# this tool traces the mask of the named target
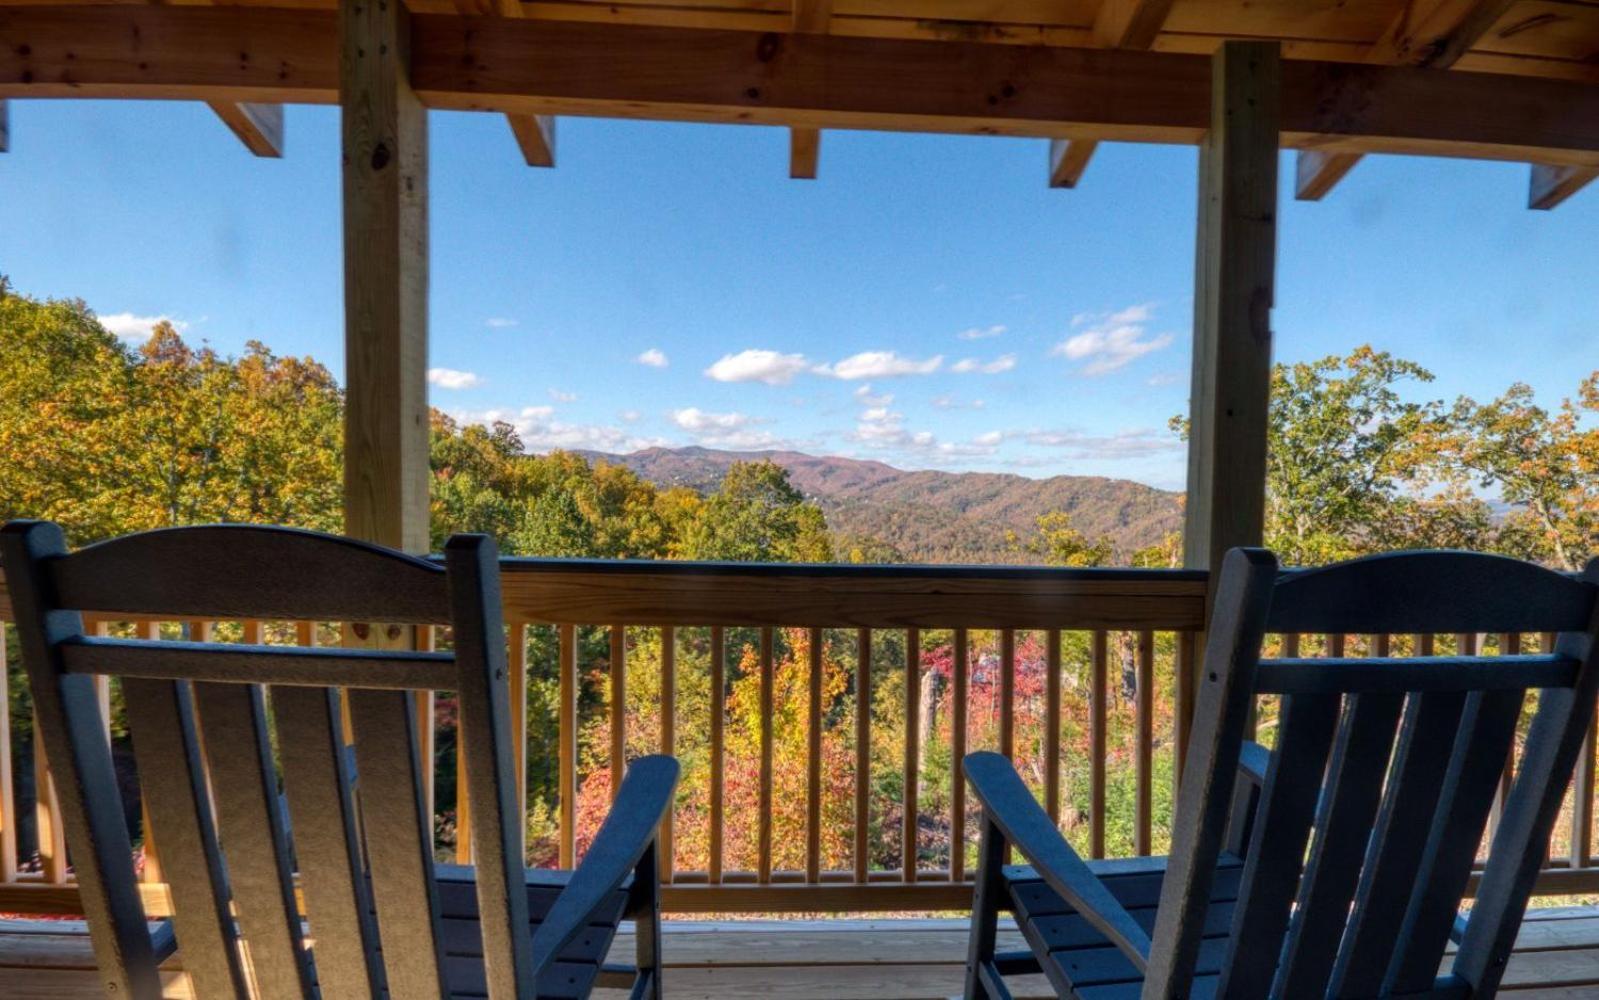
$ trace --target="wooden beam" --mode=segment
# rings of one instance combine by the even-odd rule
[[[1208,128],[1208,57],[1187,54],[641,26],[505,19],[486,32],[478,19],[449,14],[415,14],[411,21],[411,77],[417,97],[429,108],[752,124],[1198,144]],[[82,7],[0,5],[0,97],[109,97],[324,103],[337,99],[337,49],[331,12],[288,8],[117,5]],[[1289,59],[1282,64],[1282,144],[1332,153],[1404,153],[1599,167],[1599,87],[1565,80]]]
[[[544,115],[508,114],[506,118],[527,165],[534,167],[554,168],[555,164],[555,117]]]
[[[426,552],[429,541],[428,475],[429,433],[426,392],[428,248],[428,155],[426,111],[412,89],[408,69],[408,23],[401,4],[341,0],[338,9],[339,80],[341,101],[346,337],[346,385],[344,454],[345,532],[351,536],[414,552]]]
[[[1366,62],[1379,65],[1394,65],[1436,69],[1451,68],[1501,18],[1514,0],[1423,0],[1418,3],[1403,3],[1397,17],[1367,53]],[[1321,200],[1358,162],[1362,154],[1302,151],[1298,154],[1296,200]]]
[[[1594,180],[1599,177],[1599,168],[1589,167],[1558,167],[1534,164],[1531,169],[1528,207],[1532,209],[1545,210],[1553,209]]]
[[[790,140],[790,159],[789,176],[794,179],[815,179],[818,171],[819,147],[821,134],[819,129],[811,128],[791,128],[789,132]]]
[[[7,152],[9,148],[9,105],[7,101],[0,99],[0,153]]]
[[[1095,140],[1067,140],[1055,139],[1050,141],[1049,158],[1049,186],[1053,188],[1074,188],[1080,179],[1098,145]]]
[[[1173,0],[1103,0],[1096,14],[1093,31],[1095,39],[1102,46],[1112,48],[1148,49],[1152,46],[1162,27],[1173,4]]]
[[[793,0],[792,27],[795,32],[825,34],[829,31],[833,5],[832,0]]]
[[[1232,546],[1260,544],[1263,538],[1267,427],[1271,365],[1271,311],[1274,297],[1281,65],[1277,43],[1227,42],[1215,54],[1210,134],[1201,149],[1189,455],[1184,538],[1186,566],[1201,568],[1219,567],[1222,555]]]
[[[235,134],[253,154],[259,157],[280,158],[283,152],[284,130],[284,114],[282,105],[249,102],[241,103],[214,101],[208,103],[213,111]]]

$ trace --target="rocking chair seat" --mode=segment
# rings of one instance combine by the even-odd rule
[[[614,975],[606,976],[603,966],[628,905],[632,881],[630,877],[590,918],[585,930],[572,940],[537,978],[537,996],[551,1000],[587,997],[596,985],[631,987],[635,969],[612,967]],[[440,864],[436,869],[448,989],[455,1000],[472,1000],[487,996],[479,910],[473,867]],[[535,932],[574,873],[567,871],[532,869],[526,875],[530,932]]]
[[[1044,973],[1059,996],[1094,1000],[1118,1000],[1138,997],[1143,977],[1114,945],[1047,884],[1031,865],[1007,865],[1002,869],[1006,893],[1017,924],[1032,951],[997,957],[1006,974]],[[1088,862],[1091,869],[1138,923],[1151,931],[1167,868],[1165,856]],[[1225,952],[1244,863],[1235,854],[1223,853],[1219,860],[1197,969],[1201,977],[1208,977],[1211,991]],[[1195,982],[1195,999],[1208,995],[1202,982]]]

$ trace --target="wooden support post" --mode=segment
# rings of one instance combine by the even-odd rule
[[[555,116],[511,114],[506,116],[510,128],[527,165],[532,167],[553,168],[555,164]]]
[[[1226,42],[1213,57],[1211,128],[1201,148],[1190,438],[1184,540],[1187,567],[1218,568],[1223,554],[1232,546],[1260,544],[1263,536],[1267,427],[1271,365],[1271,312],[1274,290],[1278,172],[1280,54],[1278,43]]]
[[[0,99],[0,153],[7,152],[9,148],[9,106],[6,100]]]
[[[346,332],[346,379],[344,469],[345,531],[351,536],[416,553],[426,552],[429,541],[428,479],[429,433],[426,392],[428,247],[427,197],[428,177],[426,113],[409,83],[409,13],[400,3],[339,0],[339,21]]]
[[[1096,140],[1071,140],[1053,139],[1049,145],[1049,186],[1053,188],[1075,188],[1098,145]]]
[[[1574,166],[1557,166],[1534,164],[1531,169],[1529,188],[1528,208],[1539,210],[1549,210],[1557,206],[1599,177],[1599,168]]]

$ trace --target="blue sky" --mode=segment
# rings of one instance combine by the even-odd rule
[[[656,444],[775,447],[875,458],[903,467],[1109,475],[1180,487],[1185,457],[1164,423],[1187,406],[1196,153],[1188,147],[1102,145],[1077,191],[1047,189],[1042,141],[826,132],[817,182],[788,180],[786,134],[776,129],[562,119],[556,170],[525,168],[499,116],[432,113],[432,403],[465,419],[510,418],[536,451],[558,446],[626,450]],[[28,295],[83,297],[113,329],[135,338],[159,315],[229,354],[254,337],[281,353],[312,354],[339,372],[342,324],[337,115],[332,108],[290,108],[286,159],[254,159],[201,104],[28,101],[12,103],[12,151],[0,157],[0,270]],[[1599,281],[1594,280],[1599,191],[1585,191],[1552,213],[1526,211],[1524,165],[1369,157],[1320,205],[1281,201],[1276,358],[1309,359],[1369,342],[1420,362],[1439,376],[1427,394],[1489,396],[1522,379],[1554,404],[1599,364]]]

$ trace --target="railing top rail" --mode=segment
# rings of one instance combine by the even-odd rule
[[[1204,585],[1208,580],[1208,571],[1191,569],[1100,567],[1087,568],[1020,565],[944,564],[770,563],[629,559],[502,557],[500,561],[503,573],[600,573],[620,575],[683,576],[734,576],[761,579],[773,577],[856,578],[900,580],[997,580],[1002,581],[1045,580],[1050,581],[1075,580],[1098,584],[1129,582],[1145,583],[1178,581]]]

